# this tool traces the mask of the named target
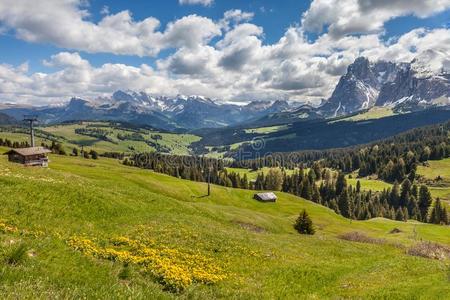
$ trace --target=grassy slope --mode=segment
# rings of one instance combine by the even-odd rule
[[[0,183],[1,197],[0,218],[29,231],[43,230],[42,236],[7,234],[0,234],[2,249],[11,241],[23,240],[37,255],[20,266],[1,266],[0,292],[13,298],[58,297],[127,298],[170,298],[174,297],[211,298],[300,298],[372,297],[387,298],[438,298],[450,293],[448,282],[448,266],[443,262],[408,256],[403,249],[387,245],[360,244],[336,239],[337,234],[357,230],[374,237],[383,237],[393,242],[409,245],[413,243],[413,227],[417,230],[419,238],[450,244],[450,229],[434,225],[398,222],[381,219],[351,222],[318,205],[280,192],[277,204],[262,204],[251,199],[253,192],[214,186],[212,196],[200,198],[207,188],[204,184],[181,180],[148,171],[119,165],[117,161],[105,159],[95,161],[78,158],[53,156],[50,169],[27,168],[7,162],[5,157],[0,157]],[[102,241],[110,237],[144,235],[155,239],[158,244],[183,250],[195,249],[224,265],[229,277],[225,281],[209,286],[196,284],[179,296],[165,291],[148,276],[133,272],[130,280],[125,282],[117,278],[121,265],[86,257],[70,248],[63,242],[71,236],[82,234]],[[302,208],[307,209],[318,228],[316,236],[302,236],[295,233],[291,225]],[[264,229],[263,233],[242,228],[235,222],[250,223]],[[387,233],[394,227],[400,228],[403,233],[392,235]]]
[[[276,132],[282,130],[284,130],[288,128],[288,125],[277,125],[279,126],[275,126],[263,127],[258,128],[244,129],[245,133],[251,133],[264,134]]]
[[[259,173],[263,172],[265,176],[269,172],[270,168],[268,167],[264,167],[256,171],[252,171],[251,169],[237,168],[227,168],[227,171],[236,173],[242,176],[245,174],[247,175],[247,179],[250,180],[256,180],[257,177]],[[289,175],[293,174],[296,170],[286,169],[285,168],[285,172]],[[304,171],[307,172],[308,170]]]
[[[428,161],[429,167],[421,166],[419,166],[417,172],[419,175],[423,175],[426,179],[430,179],[432,180],[439,176],[443,177],[443,183],[448,184],[450,185],[450,158],[447,158],[447,159],[435,161]]]
[[[379,180],[366,179],[362,178],[347,178],[347,182],[348,184],[354,186],[352,187],[356,187],[357,182],[359,179],[361,186],[362,190],[382,191],[391,187],[392,185],[383,181]]]
[[[341,121],[357,121],[366,120],[377,119],[394,115],[396,114],[393,112],[392,108],[384,107],[374,107],[369,110],[363,113],[357,114],[353,116],[341,119],[338,120]]]
[[[445,201],[450,205],[450,159],[443,159],[445,160],[433,161],[429,161],[429,167],[419,166],[417,172],[420,175],[424,176],[425,179],[429,180],[433,180],[440,175],[443,180],[437,183],[430,188],[434,197],[438,197]]]
[[[138,152],[154,151],[155,149],[143,141],[137,141],[127,140],[123,141],[118,139],[117,136],[119,133],[123,135],[129,134],[133,132],[123,129],[115,129],[103,126],[107,123],[101,122],[85,122],[82,124],[69,124],[48,126],[39,128],[41,130],[52,134],[62,138],[60,141],[66,149],[66,151],[70,153],[74,147],[85,146],[87,150],[93,149],[99,152],[132,152],[129,147],[133,147]],[[144,137],[153,142],[150,138],[150,134],[158,134],[162,136],[162,140],[157,141],[159,144],[168,148],[172,154],[186,155],[190,152],[189,148],[190,144],[200,139],[200,137],[189,134],[181,134],[163,133],[155,131],[151,131],[142,129],[141,132]],[[97,124],[99,129],[111,131],[108,137],[112,142],[102,140],[92,137],[75,133],[75,129],[82,128],[86,128],[88,124],[95,125]],[[26,134],[5,132],[0,129],[0,138],[7,138],[14,141],[29,141],[29,136]],[[38,137],[36,142],[39,144],[43,142],[48,144],[52,142]]]

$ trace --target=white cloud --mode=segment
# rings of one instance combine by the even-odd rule
[[[314,1],[307,13],[303,17],[303,27],[289,27],[283,36],[274,44],[265,44],[263,27],[250,23],[253,13],[236,10],[226,11],[218,22],[202,16],[190,15],[169,23],[164,30],[159,30],[159,20],[150,17],[136,22],[128,11],[105,15],[98,23],[89,22],[89,15],[78,0],[55,1],[43,0],[44,8],[31,8],[29,13],[25,8],[25,1],[19,0],[8,8],[3,4],[9,0],[0,1],[0,23],[14,31],[18,37],[28,41],[51,43],[64,48],[72,48],[82,52],[108,52],[117,54],[156,55],[161,49],[175,48],[169,56],[158,59],[154,68],[147,65],[133,66],[121,64],[107,64],[97,67],[93,66],[79,52],[63,51],[43,61],[44,65],[56,70],[46,73],[30,73],[27,63],[18,66],[0,65],[0,102],[9,101],[35,103],[49,103],[66,101],[73,96],[91,99],[113,92],[118,89],[130,89],[165,95],[188,94],[199,94],[228,101],[235,101],[288,99],[306,101],[319,101],[330,96],[339,78],[358,56],[366,56],[373,60],[411,61],[415,57],[423,53],[433,61],[433,67],[438,68],[449,65],[450,41],[450,29],[440,28],[431,30],[418,28],[386,42],[381,39],[379,33],[386,18],[409,11],[421,17],[443,9],[445,2],[441,5],[419,7],[420,3],[413,0],[409,8],[401,1],[392,0],[392,12],[387,13],[387,1],[342,0],[338,16],[333,0]],[[321,31],[322,25],[329,25],[329,31],[321,34],[313,42],[306,37],[305,29]],[[379,16],[373,17],[376,24],[371,27],[363,22],[362,11],[366,11],[369,18],[376,12],[385,12]],[[349,35],[348,20],[356,20],[352,26],[360,26],[365,33],[360,35]],[[318,20],[311,19],[315,13]],[[345,3],[352,4],[345,9]],[[63,12],[61,17],[55,12]]]
[[[224,17],[219,22],[223,28],[227,31],[230,29],[230,25],[236,25],[243,22],[247,22],[254,18],[254,13],[250,12],[244,12],[239,9],[232,9],[234,10],[229,10],[224,13]]]
[[[106,15],[110,14],[110,11],[108,6],[106,5],[104,5],[101,10],[100,12],[102,15]]]
[[[2,0],[0,4],[0,24],[14,31],[17,37],[29,42],[50,43],[63,48],[72,49],[94,53],[103,52],[118,54],[145,56],[156,56],[162,49],[186,46],[191,47],[209,40],[213,36],[221,34],[220,27],[210,19],[194,15],[187,16],[168,24],[165,31],[157,31],[161,23],[156,18],[150,17],[140,21],[135,21],[129,11],[122,11],[115,14],[107,14],[97,23],[89,22],[89,13],[83,9],[81,0],[41,0],[37,6],[32,0]]]
[[[215,1],[213,0],[179,0],[179,3],[182,5],[197,5],[210,6]]]
[[[339,78],[354,59],[361,55],[366,56],[373,60],[382,59],[397,61],[410,61],[420,53],[424,53],[433,58],[433,64],[436,68],[449,64],[450,42],[450,29],[436,29],[432,30],[416,29],[387,44],[381,41],[377,35],[349,36],[336,41],[326,33],[313,43],[307,40],[299,28],[290,28],[279,42],[272,45],[263,45],[260,39],[263,30],[252,24],[241,24],[230,31],[216,46],[200,45],[195,48],[183,47],[167,58],[158,60],[156,70],[145,64],[138,66],[130,66],[122,64],[105,64],[99,67],[95,67],[77,53],[63,52],[54,55],[43,63],[57,69],[51,73],[30,73],[26,64],[18,66],[0,65],[0,102],[13,101],[17,102],[50,103],[66,101],[73,96],[91,99],[110,93],[118,89],[142,90],[151,93],[168,95],[185,94],[200,94],[218,99],[238,101],[286,99],[308,101],[317,101],[330,95]],[[438,65],[436,55],[427,53],[431,49],[440,53],[441,61]]]
[[[200,45],[208,42],[215,36],[221,35],[220,26],[215,23],[211,20],[207,18],[194,15],[189,15],[191,16],[184,17],[172,23],[169,23],[162,39],[164,44],[179,48],[183,47],[194,48]]]
[[[81,67],[81,68],[85,67],[89,65],[89,61],[82,59],[78,53],[61,52],[55,55],[52,55],[50,60],[44,60],[43,63],[45,66],[54,67]]]
[[[302,15],[302,25],[305,30],[315,32],[323,32],[326,26],[328,29],[328,33],[336,38],[341,37],[347,34],[380,32],[383,28],[385,22],[396,17],[408,15],[413,15],[422,18],[428,17],[434,14],[450,8],[450,0],[437,0],[433,1],[415,0],[314,0],[311,4],[310,8]]]

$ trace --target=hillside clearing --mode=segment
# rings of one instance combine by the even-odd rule
[[[181,134],[161,132],[155,130],[145,129],[134,129],[116,124],[111,124],[107,122],[79,122],[73,123],[39,127],[36,133],[37,137],[36,144],[44,143],[51,144],[51,139],[42,137],[48,133],[54,138],[56,142],[62,143],[67,153],[70,153],[74,147],[80,148],[82,146],[89,151],[91,149],[101,153],[106,152],[122,152],[127,153],[156,151],[159,146],[159,151],[179,155],[186,155],[190,153],[190,145],[201,138],[191,134]],[[8,132],[8,128],[4,128],[0,127],[0,138],[6,138],[15,141],[29,141],[29,135],[25,133]],[[80,130],[85,130],[87,133],[80,133]],[[158,137],[157,141],[154,137]]]
[[[0,290],[13,298],[166,298],[180,297],[185,298],[329,298],[338,297],[437,298],[449,293],[448,272],[445,262],[407,255],[405,249],[422,239],[450,245],[450,228],[414,222],[399,222],[382,219],[374,219],[367,221],[350,221],[321,206],[288,194],[278,193],[279,198],[276,204],[265,204],[252,200],[253,191],[214,186],[211,197],[204,197],[206,184],[182,180],[148,171],[120,165],[117,160],[103,159],[96,161],[75,157],[51,156],[50,169],[26,168],[6,161],[3,155],[0,159],[0,185],[2,200],[0,211],[3,226],[0,244],[3,249],[9,249],[12,243],[24,243],[33,254],[20,266],[3,265]],[[120,259],[115,264],[97,255],[89,255],[67,242],[79,237],[81,245],[92,243],[94,249],[110,249],[133,251],[127,244],[137,240],[157,258],[167,251],[175,251],[181,255],[168,261],[163,267],[184,266],[183,257],[197,255],[206,262],[200,266],[208,275],[208,265],[220,269],[221,279],[211,284],[194,283],[181,292],[166,291],[168,275],[162,275],[156,265],[151,265],[147,273],[131,262],[126,280],[120,278],[124,267]],[[318,229],[315,236],[302,236],[295,233],[292,225],[299,212],[306,208]],[[386,239],[386,244],[368,244],[339,240],[338,235],[357,230],[373,238]],[[401,232],[394,235],[388,232],[397,227]],[[194,276],[189,269],[185,269],[187,276]]]

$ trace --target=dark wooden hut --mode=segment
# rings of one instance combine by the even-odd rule
[[[22,148],[12,149],[4,154],[8,156],[9,161],[23,164],[27,166],[38,166],[47,167],[49,161],[47,155],[49,153],[51,153],[51,151],[43,147],[31,147],[27,148]]]

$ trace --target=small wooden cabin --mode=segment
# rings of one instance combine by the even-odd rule
[[[31,147],[27,148],[20,148],[12,149],[4,154],[8,156],[9,161],[23,164],[27,166],[38,166],[47,167],[49,161],[47,155],[49,153],[51,153],[51,151],[43,147]]]
[[[263,193],[256,193],[253,198],[261,202],[276,202],[277,198],[277,196],[272,192],[267,192]]]

